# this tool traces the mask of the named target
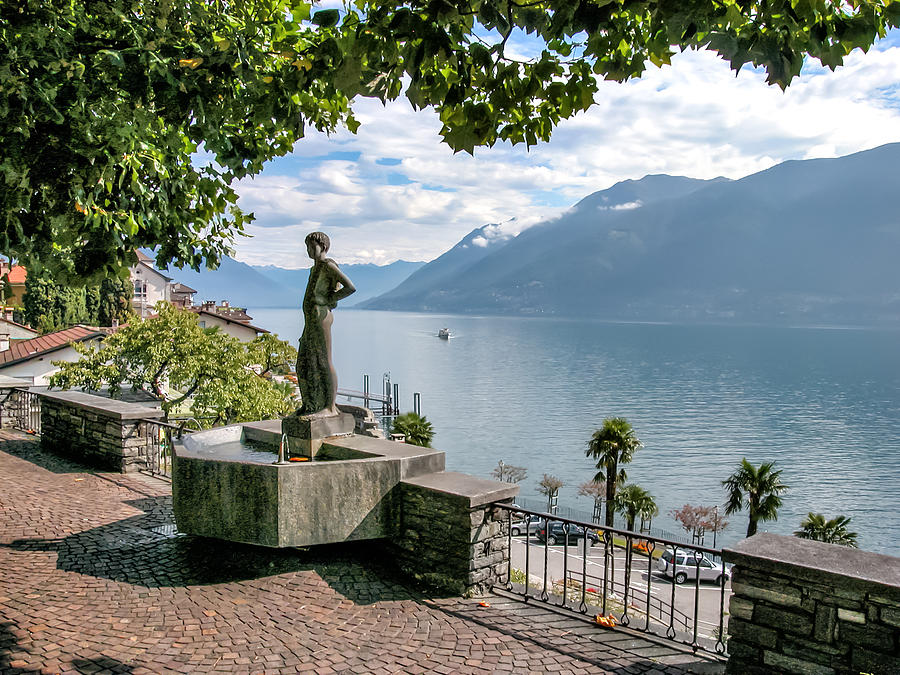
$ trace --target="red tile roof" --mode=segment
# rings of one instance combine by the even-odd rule
[[[149,263],[152,264],[155,260],[140,250],[136,248],[135,252],[137,256],[139,262]]]
[[[90,339],[105,336],[104,332],[96,328],[79,325],[72,328],[66,329],[34,338],[13,342],[8,350],[0,352],[0,367],[29,360],[37,356],[49,353],[63,348],[74,342],[79,342]]]
[[[8,273],[8,279],[10,284],[25,284],[27,276],[27,271],[25,267],[18,265],[11,268]]]

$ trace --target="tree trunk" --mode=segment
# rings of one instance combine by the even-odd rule
[[[757,520],[751,515],[748,525],[747,536],[749,538],[757,533]]]
[[[613,527],[614,521],[613,501],[615,496],[615,489],[617,472],[616,467],[607,467],[606,494],[606,516],[605,523],[607,527]]]

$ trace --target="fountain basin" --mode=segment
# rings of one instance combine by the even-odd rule
[[[398,526],[400,505],[398,485],[401,480],[445,470],[444,452],[358,435],[326,439],[313,461],[275,465],[281,434],[281,420],[227,426],[185,436],[181,446],[176,446],[172,480],[174,514],[179,532],[271,547],[290,547],[389,537]]]

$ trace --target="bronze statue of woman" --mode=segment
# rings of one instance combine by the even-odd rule
[[[335,401],[337,390],[337,375],[332,361],[331,328],[333,321],[332,311],[340,300],[355,292],[355,287],[334,261],[324,256],[330,246],[330,239],[323,232],[313,232],[305,238],[308,253],[313,262],[302,306],[304,318],[304,328],[300,339],[296,371],[302,399],[301,415],[327,416],[339,414]]]

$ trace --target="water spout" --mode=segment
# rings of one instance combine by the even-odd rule
[[[279,446],[278,457],[274,464],[277,465],[286,465],[290,463],[288,460],[289,450],[289,443],[287,435],[283,432]]]

